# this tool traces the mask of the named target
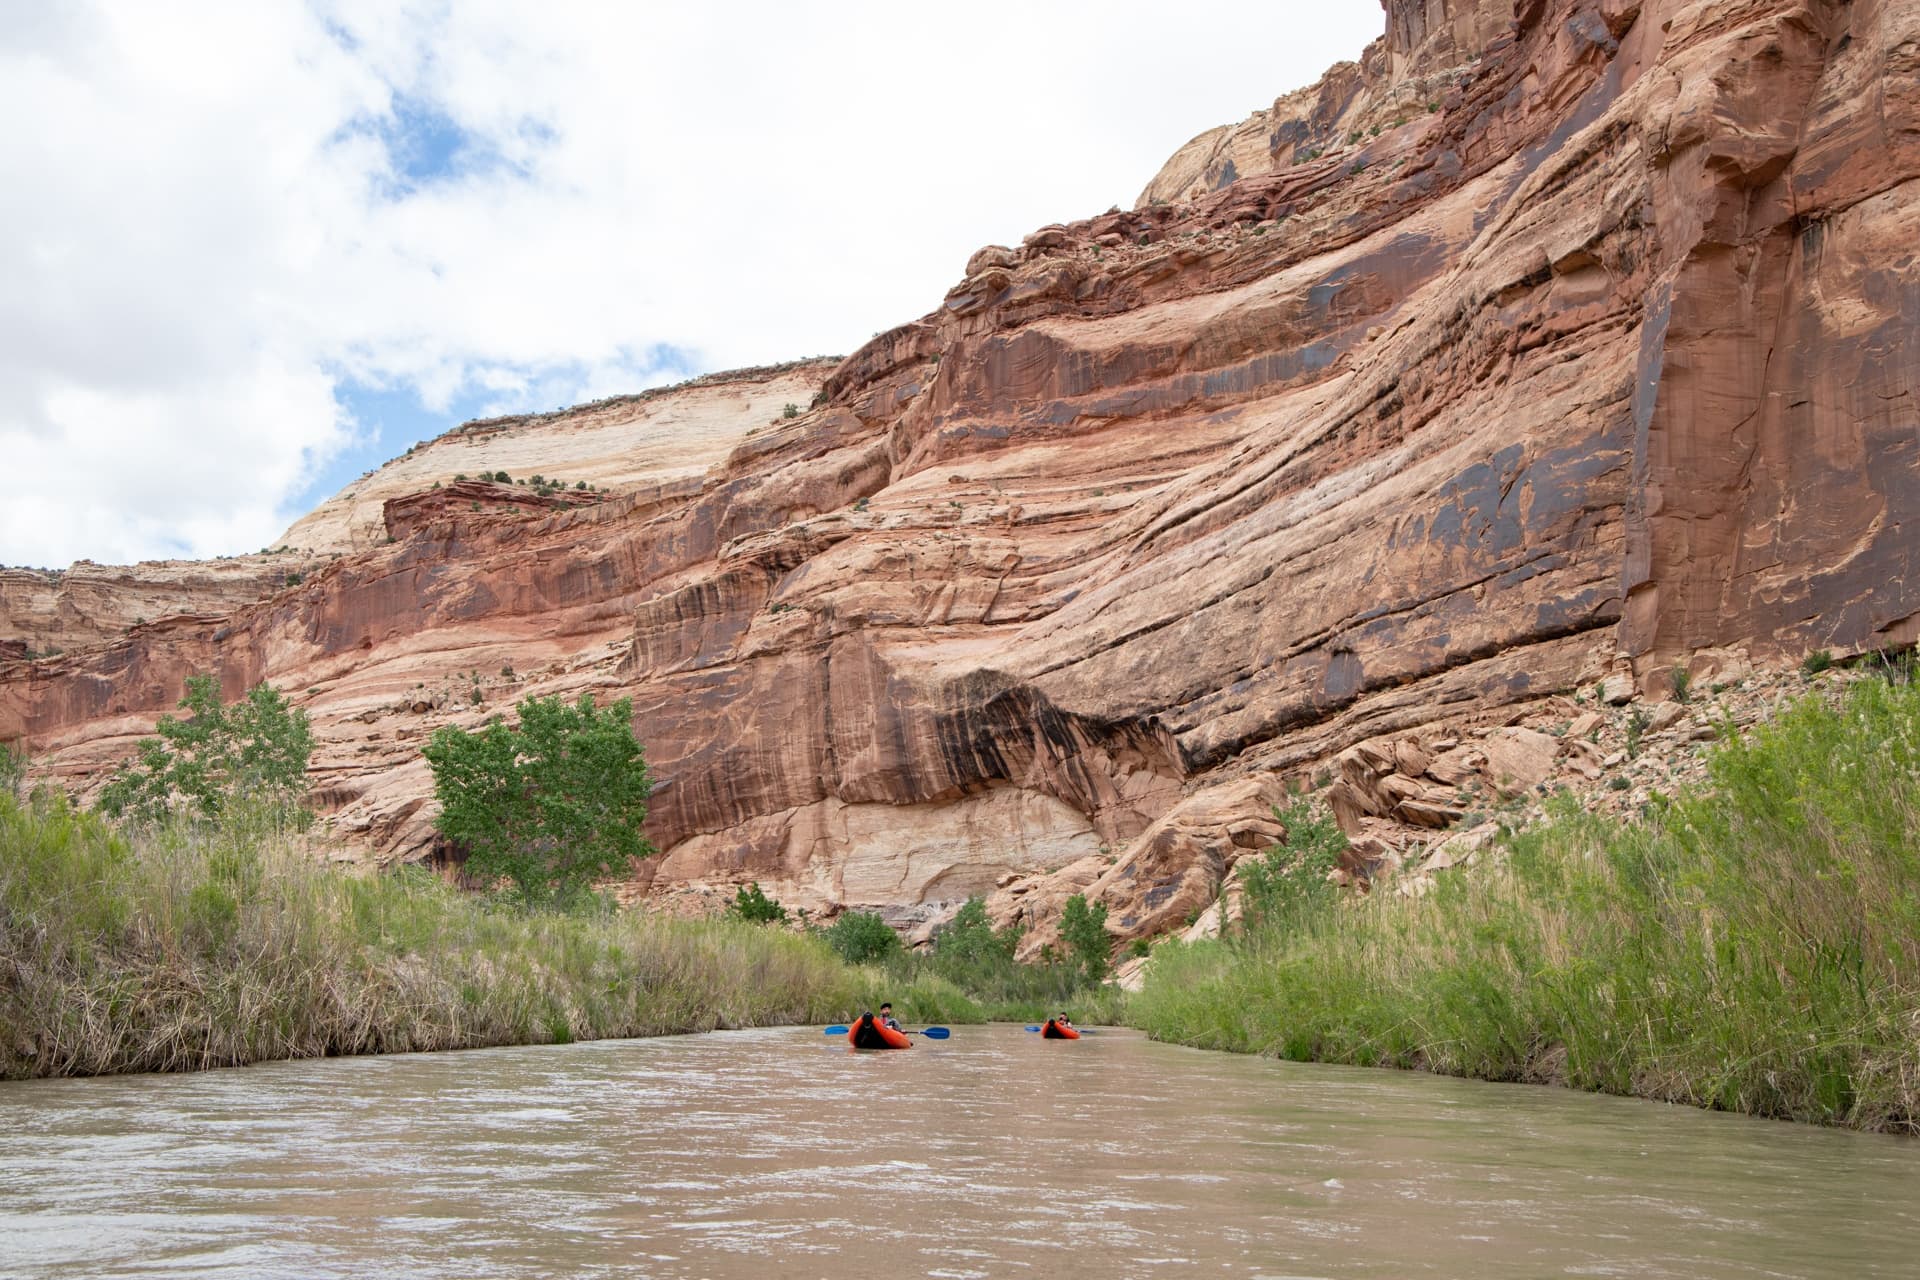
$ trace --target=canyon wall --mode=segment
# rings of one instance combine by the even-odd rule
[[[270,678],[316,718],[315,788],[338,837],[384,861],[432,849],[422,738],[440,723],[474,724],[529,692],[629,696],[659,784],[648,829],[662,851],[625,891],[697,910],[751,878],[794,906],[870,906],[922,925],[976,891],[1044,943],[1052,911],[1073,890],[1107,901],[1116,938],[1176,928],[1209,901],[1236,858],[1279,834],[1271,810],[1287,793],[1366,764],[1348,751],[1391,740],[1410,787],[1471,740],[1488,743],[1452,776],[1497,787],[1526,718],[1577,686],[1663,691],[1674,673],[1909,642],[1920,632],[1920,583],[1911,575],[1920,319],[1920,1],[1392,0],[1384,40],[1310,90],[1310,132],[1222,167],[1183,148],[1137,206],[980,250],[936,311],[882,334],[834,368],[800,415],[733,438],[714,465],[565,507],[500,504],[417,486],[327,524],[351,550],[261,603],[150,624],[87,651],[0,666],[0,739],[26,739],[41,774],[85,791],[172,700],[189,671],[218,670],[229,694]],[[1369,785],[1343,821],[1445,827],[1446,805]]]

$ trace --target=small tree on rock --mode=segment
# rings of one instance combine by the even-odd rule
[[[525,699],[518,704],[519,725],[511,726],[497,718],[475,733],[447,725],[436,732],[423,751],[434,773],[439,831],[467,853],[466,871],[484,881],[509,881],[522,901],[536,903],[569,899],[586,892],[594,881],[623,874],[654,850],[640,832],[652,786],[641,747],[632,731],[630,698],[598,710],[591,695],[570,706],[557,697]]]
[[[0,792],[18,797],[23,786],[26,773],[27,763],[25,752],[9,743],[0,743]]]

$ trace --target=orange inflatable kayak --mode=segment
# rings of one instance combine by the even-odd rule
[[[906,1035],[885,1025],[870,1013],[865,1013],[848,1028],[847,1040],[853,1047],[863,1049],[907,1049],[912,1047],[911,1042]]]
[[[1060,1024],[1055,1020],[1048,1020],[1041,1031],[1042,1038],[1076,1040],[1082,1037],[1079,1032],[1070,1026]]]

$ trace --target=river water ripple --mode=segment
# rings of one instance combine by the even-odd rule
[[[9,1277],[863,1277],[1636,1277],[1909,1277],[1920,1275],[1920,1144],[1561,1091],[1250,1059],[1157,1045],[1125,1031],[1063,1044],[999,1026],[967,1028],[907,1053],[853,1053],[814,1030],[785,1029],[563,1046],[284,1063],[189,1075],[0,1084],[0,1274]]]

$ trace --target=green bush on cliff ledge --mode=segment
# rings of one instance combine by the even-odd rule
[[[1112,941],[1104,928],[1109,910],[1104,902],[1089,903],[1084,895],[1074,894],[1065,901],[1059,925],[1060,934],[1069,954],[1081,968],[1090,984],[1103,982],[1110,970]]]

